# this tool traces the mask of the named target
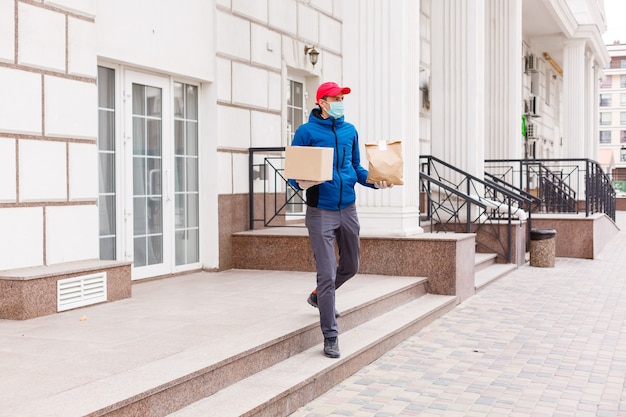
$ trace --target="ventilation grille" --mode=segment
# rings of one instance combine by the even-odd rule
[[[57,311],[63,311],[75,308],[107,301],[107,287],[106,272],[102,272],[94,274],[70,278],[57,281]]]

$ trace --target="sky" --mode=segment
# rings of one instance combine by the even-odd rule
[[[626,0],[604,0],[605,6],[605,11],[607,22],[607,31],[604,33],[603,38],[605,44],[612,44],[615,40],[619,40],[621,44],[626,44]]]

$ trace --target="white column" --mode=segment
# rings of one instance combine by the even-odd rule
[[[432,97],[431,101],[432,121],[432,154],[437,157],[469,173],[482,178],[484,170],[485,96],[485,0],[438,0],[432,2],[432,19],[431,23],[432,37]]]
[[[522,76],[523,68],[522,45],[522,0],[486,0],[486,60],[485,71],[486,75],[485,130],[485,159],[498,159],[523,158],[523,139],[521,131]]]
[[[572,40],[565,42],[564,54],[563,97],[563,149],[565,158],[583,158],[585,155],[584,145],[586,132],[585,127],[585,112],[586,108],[585,103],[586,92],[585,63],[585,40]]]
[[[419,75],[420,3],[413,0],[396,0],[388,2],[373,0],[345,0],[344,5],[344,39],[343,52],[344,84],[352,88],[352,92],[346,99],[346,119],[355,124],[359,133],[361,147],[362,165],[367,168],[364,143],[386,140],[401,140],[403,144],[404,170],[404,185],[387,190],[373,190],[357,186],[357,205],[363,234],[405,236],[421,232],[419,225],[419,185],[418,178],[419,140]]]

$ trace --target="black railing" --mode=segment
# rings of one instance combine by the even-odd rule
[[[533,199],[527,197],[494,181],[479,178],[461,170],[433,156],[423,155],[420,159],[420,180],[421,190],[427,197],[426,214],[433,232],[455,232],[476,233],[476,245],[486,252],[495,253],[509,263],[512,259],[513,218],[520,220],[520,226],[526,226],[527,237],[530,229]]]
[[[305,200],[302,191],[294,188],[283,175],[284,169],[284,147],[258,147],[249,149],[249,229],[254,230],[259,223],[263,227],[303,226]],[[262,183],[262,190],[257,190],[255,186],[259,187]],[[264,181],[254,181],[260,179]],[[258,198],[263,198],[259,202]],[[256,208],[260,205],[261,209]]]
[[[546,213],[578,213],[580,205],[584,202],[586,216],[596,213],[604,213],[615,221],[615,204],[616,193],[611,184],[611,180],[602,170],[599,164],[595,161],[587,159],[519,159],[515,160],[503,159],[501,160],[485,160],[485,171],[504,182],[511,184],[517,184],[518,188],[541,199],[541,206],[535,212]]]

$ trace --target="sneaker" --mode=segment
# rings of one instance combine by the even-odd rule
[[[338,343],[338,339],[339,338],[335,337],[324,338],[324,355],[330,358],[338,358],[340,357],[340,353]]]
[[[307,300],[308,304],[309,304],[315,308],[318,308],[317,299],[317,294],[315,293],[311,293],[308,298]]]
[[[311,293],[307,299],[307,303],[314,307],[314,308],[318,308],[317,299],[317,294],[315,293]],[[339,312],[335,312],[335,318],[341,317]]]

